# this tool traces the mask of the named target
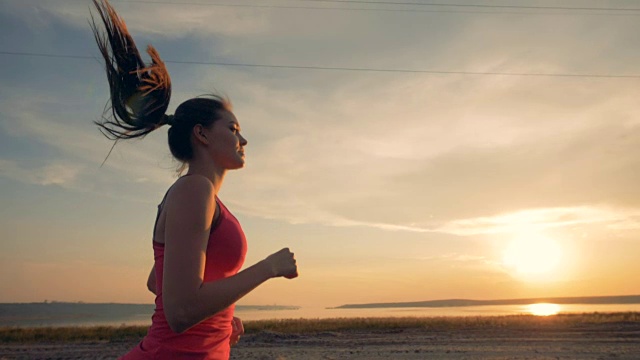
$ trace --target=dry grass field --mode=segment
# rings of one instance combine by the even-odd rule
[[[545,317],[525,315],[486,317],[377,318],[295,319],[254,321],[245,323],[246,333],[241,341],[232,351],[231,359],[424,359],[640,359],[640,313],[621,313],[563,314]],[[146,327],[132,326],[115,327],[19,328],[0,328],[0,359],[115,359],[137,344],[146,332]]]

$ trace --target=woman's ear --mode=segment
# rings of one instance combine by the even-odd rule
[[[208,140],[206,135],[205,132],[205,128],[200,124],[196,124],[193,128],[193,134],[195,138],[199,141],[204,144],[208,144]]]

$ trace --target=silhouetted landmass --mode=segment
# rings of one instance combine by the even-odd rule
[[[358,304],[347,304],[336,307],[337,309],[386,308],[425,307],[431,308],[444,307],[464,307],[477,306],[500,305],[525,305],[537,303],[572,304],[610,305],[617,304],[640,304],[640,295],[627,295],[625,296],[608,296],[586,297],[559,297],[537,298],[510,299],[488,300],[456,299],[435,300],[412,302],[378,303]]]
[[[0,326],[26,326],[63,325],[94,324],[108,322],[116,322],[127,323],[133,321],[151,321],[151,316],[154,312],[155,304],[93,303],[45,301],[38,303],[0,303]],[[283,306],[271,305],[265,306],[237,305],[236,309],[240,311],[270,311],[293,310],[300,309],[296,306]]]

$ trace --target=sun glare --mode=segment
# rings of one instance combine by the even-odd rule
[[[562,252],[558,243],[551,239],[541,236],[529,236],[527,237],[520,237],[510,243],[504,253],[503,260],[504,265],[509,268],[515,270],[516,274],[527,277],[547,275],[555,271],[560,263]]]
[[[555,315],[560,312],[560,305],[556,304],[548,303],[538,303],[534,304],[527,305],[527,311],[533,315],[538,316],[546,316]]]

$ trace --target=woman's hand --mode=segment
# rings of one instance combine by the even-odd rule
[[[237,317],[233,317],[232,322],[232,331],[230,339],[230,346],[234,346],[235,345],[239,342],[240,338],[240,336],[244,334],[244,328],[241,319]]]
[[[287,248],[285,248],[267,257],[264,261],[269,265],[272,272],[272,277],[284,277],[290,279],[296,278],[298,274],[297,266],[294,254]]]

